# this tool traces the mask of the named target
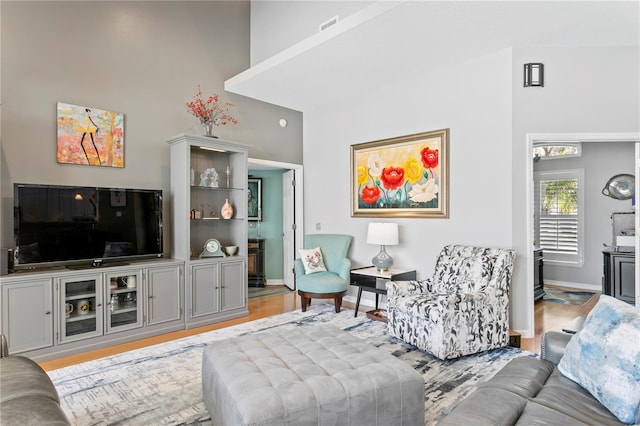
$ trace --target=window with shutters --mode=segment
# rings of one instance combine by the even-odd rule
[[[584,212],[583,193],[584,172],[581,168],[577,170],[570,170],[546,172],[539,172],[535,173],[536,214],[535,223],[536,245],[544,249],[545,262],[567,265],[582,266],[584,246],[583,219]]]

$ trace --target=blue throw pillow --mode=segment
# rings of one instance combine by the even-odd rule
[[[560,372],[583,387],[621,421],[630,424],[640,421],[640,307],[636,307],[606,295],[601,295],[599,301],[587,317],[582,328],[570,341],[558,366]]]

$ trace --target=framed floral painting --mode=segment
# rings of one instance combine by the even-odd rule
[[[352,145],[351,150],[351,179],[352,217],[403,217],[448,218],[449,196],[449,167],[448,162],[449,128],[434,131]]]

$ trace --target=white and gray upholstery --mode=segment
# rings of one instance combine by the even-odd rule
[[[450,359],[491,349],[507,346],[509,342],[509,292],[515,255],[514,250],[456,245],[448,245],[443,248],[437,260],[433,276],[423,281],[400,281],[387,283],[388,330],[390,334],[432,354],[441,359]]]
[[[327,326],[313,326],[244,336],[213,343],[206,348],[203,355],[203,396],[214,425],[424,425],[424,378],[408,364],[338,328]]]

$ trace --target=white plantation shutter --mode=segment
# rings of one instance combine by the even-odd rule
[[[582,230],[583,214],[582,180],[583,172],[579,170],[571,170],[567,171],[541,172],[536,174],[536,237],[537,245],[544,249],[545,261],[556,263],[582,265],[583,251],[583,234]]]

